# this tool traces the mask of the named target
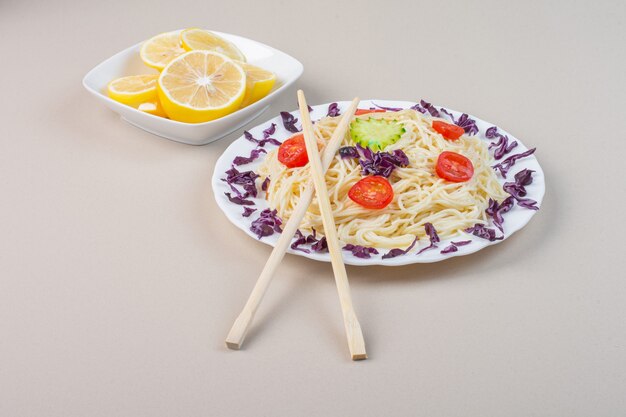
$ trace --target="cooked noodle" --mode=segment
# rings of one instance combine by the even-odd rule
[[[506,195],[492,168],[493,160],[487,149],[486,142],[478,138],[465,135],[455,142],[446,140],[430,127],[433,119],[413,110],[404,110],[399,112],[375,113],[360,117],[369,117],[393,119],[403,123],[406,133],[395,143],[385,148],[386,153],[399,148],[408,156],[410,163],[408,167],[399,167],[394,170],[389,179],[394,191],[394,200],[385,209],[367,209],[353,202],[348,196],[348,192],[355,183],[364,177],[357,159],[342,159],[337,153],[326,175],[326,181],[340,241],[357,245],[387,248],[406,247],[413,241],[416,235],[424,236],[424,223],[432,222],[441,238],[453,237],[474,224],[488,222],[485,212],[489,199],[502,200]],[[277,160],[277,150],[272,150],[266,157],[259,171],[262,177],[270,176],[270,183],[267,193],[269,206],[278,210],[278,214],[285,222],[289,218],[309,180],[309,166],[298,168],[287,168]],[[435,172],[435,162],[442,151],[451,151],[459,153],[470,159],[474,166],[474,177],[467,182],[453,183],[439,178]],[[340,118],[327,117],[315,122],[314,128],[321,148],[329,140]],[[323,233],[322,221],[315,197],[300,226],[301,231],[310,233],[312,228]],[[354,145],[347,133],[341,146]]]

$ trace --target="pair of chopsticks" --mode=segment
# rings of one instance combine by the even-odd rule
[[[349,123],[355,112],[360,100],[355,98],[341,119],[324,150],[323,157],[321,161],[306,100],[303,91],[299,90],[297,94],[303,130],[312,178],[302,194],[296,207],[284,228],[253,289],[242,311],[234,323],[226,339],[226,346],[231,349],[239,349],[244,341],[248,329],[276,270],[300,224],[312,200],[315,191],[317,195],[323,224],[340,301],[349,348],[352,360],[361,360],[367,358],[363,336],[352,302],[347,275],[342,256],[325,180],[325,173],[332,161],[346,133]]]

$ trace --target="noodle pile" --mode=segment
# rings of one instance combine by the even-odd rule
[[[353,185],[362,178],[361,169],[357,159],[343,159],[337,154],[325,176],[339,238],[343,243],[383,248],[407,247],[418,235],[423,236],[424,224],[428,222],[433,224],[441,238],[452,237],[477,223],[487,223],[486,210],[490,198],[500,201],[507,196],[491,167],[493,160],[488,151],[486,142],[478,138],[464,135],[457,141],[448,141],[431,128],[433,119],[413,110],[404,110],[399,112],[374,113],[359,117],[394,119],[403,124],[406,131],[397,142],[385,148],[386,153],[399,148],[409,157],[409,166],[396,168],[389,178],[394,190],[394,200],[385,209],[367,209],[353,202],[348,196],[348,192]],[[267,196],[269,205],[284,221],[288,220],[309,180],[309,167],[287,168],[277,160],[277,149],[267,155],[258,172],[261,176],[270,178]],[[461,183],[452,183],[439,178],[435,172],[435,165],[439,154],[444,151],[452,151],[463,155],[470,159],[474,166],[474,175],[471,180]],[[299,227],[301,231],[311,233],[312,229],[323,233],[322,221],[316,196]],[[327,143],[341,117],[326,117],[313,124],[321,148]],[[354,146],[347,132],[341,146]]]

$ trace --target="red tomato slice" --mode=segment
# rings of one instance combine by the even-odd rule
[[[370,176],[362,179],[352,186],[348,194],[349,198],[358,204],[366,208],[373,209],[381,209],[390,204],[394,196],[393,188],[387,179],[381,176]]]
[[[308,157],[303,134],[299,133],[284,141],[280,146],[278,150],[278,160],[283,164],[289,168],[300,167],[305,166],[308,162]]]
[[[355,113],[355,115],[362,115],[372,113],[377,113],[384,112],[387,110],[381,109],[357,109]]]
[[[436,173],[441,178],[451,182],[464,182],[470,180],[474,173],[474,168],[472,162],[464,156],[454,152],[444,151],[439,156],[436,165]]]
[[[454,141],[461,137],[465,133],[464,129],[456,125],[447,123],[445,122],[436,120],[432,122],[432,126],[434,130],[441,134],[445,139]]]

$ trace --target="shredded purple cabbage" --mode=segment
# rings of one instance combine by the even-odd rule
[[[419,238],[416,236],[412,243],[404,250],[397,248],[392,249],[387,253],[382,256],[382,259],[388,259],[407,254],[415,245],[417,242]]]
[[[500,134],[496,126],[493,126],[486,130],[486,137],[492,139],[497,137],[498,141],[489,145],[489,149],[495,148],[494,154],[494,158],[497,160],[501,159],[503,156],[511,152],[511,150],[518,146],[518,142],[516,141],[509,143],[509,139],[508,136]]]
[[[321,253],[328,252],[328,248],[327,241],[325,236],[322,237],[322,238],[315,243],[311,245],[311,249],[316,252]]]
[[[248,196],[247,192],[245,195],[239,196],[232,196],[231,193],[225,192],[224,194],[226,195],[230,202],[240,205],[255,205],[254,201],[244,199]]]
[[[315,235],[315,231],[312,235],[304,236],[298,228],[295,235],[296,240],[290,245],[291,249],[301,251],[305,253],[310,253],[310,250],[298,247],[299,246],[316,242]]]
[[[486,130],[486,137],[490,139],[497,137],[497,128],[496,126],[492,126]]]
[[[304,245],[309,244],[311,248],[314,252],[327,252],[328,250],[326,239],[324,236],[320,239],[317,239],[316,230],[312,228],[312,234],[306,236],[298,229],[295,235],[296,239],[291,245],[292,249],[301,251],[306,253],[310,253],[310,249],[300,248],[300,246]]]
[[[330,104],[328,108],[327,116],[332,117],[336,117],[340,115],[340,111],[338,105],[338,103],[334,102]]]
[[[502,240],[504,236],[497,237],[495,229],[488,228],[483,224],[478,224],[478,223],[473,226],[469,228],[465,229],[466,232],[478,237],[491,241]]]
[[[489,204],[485,212],[487,215],[492,217],[494,225],[503,233],[503,223],[504,221],[503,214],[509,211],[513,208],[515,200],[512,195],[504,200],[500,203],[490,198],[489,200]]]
[[[339,151],[341,158],[360,158],[359,162],[362,168],[362,175],[379,175],[388,178],[396,167],[405,167],[409,165],[409,160],[406,154],[401,150],[395,150],[391,152],[373,152],[371,149],[362,147],[359,143],[354,147],[350,146],[342,147]]]
[[[377,254],[379,253],[375,248],[371,247],[367,247],[359,245],[348,244],[343,247],[343,250],[351,251],[353,255],[357,257],[362,259],[366,259],[370,258],[372,254]]]
[[[440,241],[440,239],[434,226],[430,222],[426,222],[424,226],[425,231],[428,236],[430,241],[430,245],[422,249],[415,254],[418,255],[425,251],[429,249],[435,248],[439,247],[437,245]]]
[[[301,130],[297,128],[295,124],[298,120],[298,119],[294,117],[291,113],[283,111],[284,112],[280,112],[280,117],[281,115],[283,125],[285,129],[293,133],[297,133]]]
[[[380,109],[386,110],[387,111],[394,112],[403,110],[403,108],[399,107],[387,107],[379,105],[375,103],[371,103],[375,106]]]
[[[250,163],[257,159],[262,153],[268,153],[262,148],[257,148],[252,150],[249,157],[239,156],[235,157],[233,161],[233,164],[238,166]]]
[[[274,138],[268,137],[275,132],[276,125],[273,122],[270,127],[263,131],[264,138],[260,140],[255,138],[250,132],[244,130],[244,137],[248,140],[254,143],[259,147],[264,147],[268,143],[278,146],[282,143]]]
[[[244,211],[242,214],[243,217],[248,217],[254,212],[257,210],[256,208],[244,207]]]
[[[445,254],[449,253],[456,252],[458,251],[458,247],[467,245],[473,242],[471,241],[473,240],[465,240],[467,241],[462,241],[456,242],[452,241],[449,246],[440,251],[441,254]]]
[[[250,196],[255,197],[257,196],[257,189],[255,184],[255,180],[260,176],[252,171],[247,171],[241,172],[237,170],[233,165],[231,168],[225,172],[227,176],[221,180],[227,183],[234,192],[240,197],[246,197]],[[243,186],[242,187],[247,194],[243,195],[233,186],[235,185]]]
[[[339,154],[342,159],[351,158],[359,158],[359,154],[355,146],[346,146],[339,149]]]
[[[267,191],[270,183],[270,178],[268,177],[266,177],[262,183],[261,188],[262,191]]]
[[[527,195],[526,186],[532,183],[532,174],[536,171],[525,169],[514,175],[515,181],[513,182],[507,182],[503,185],[503,189],[513,197],[517,202],[518,206],[533,210],[538,210],[537,203],[536,201],[525,197]]]
[[[276,125],[275,123],[271,123],[271,125],[262,132],[263,134],[263,138],[266,139],[268,138],[275,133],[276,129]]]
[[[511,167],[520,159],[529,156],[535,152],[536,148],[532,148],[527,151],[517,154],[512,155],[507,158],[501,162],[491,167],[499,171],[504,178],[506,178],[506,176]]]
[[[450,245],[446,247],[439,252],[442,254],[446,254],[459,251],[458,250],[458,248],[454,245],[450,244]]]
[[[441,112],[444,113],[450,117],[454,124],[464,129],[468,135],[473,135],[478,134],[479,130],[474,119],[470,118],[467,114],[463,113],[458,120],[455,119],[451,112],[444,108],[441,108]]]
[[[420,100],[420,103],[416,104],[409,109],[412,109],[424,114],[427,112],[432,116],[435,117],[440,117],[440,113],[432,104],[427,102],[424,100]]]
[[[526,186],[531,184],[533,181],[532,175],[535,171],[527,169],[518,172],[514,177],[516,183],[522,186]]]
[[[279,233],[283,232],[280,227],[282,223],[281,219],[277,215],[277,210],[264,209],[266,210],[261,211],[258,218],[251,223],[250,230],[257,235],[260,240],[263,237],[272,235],[274,232]]]

